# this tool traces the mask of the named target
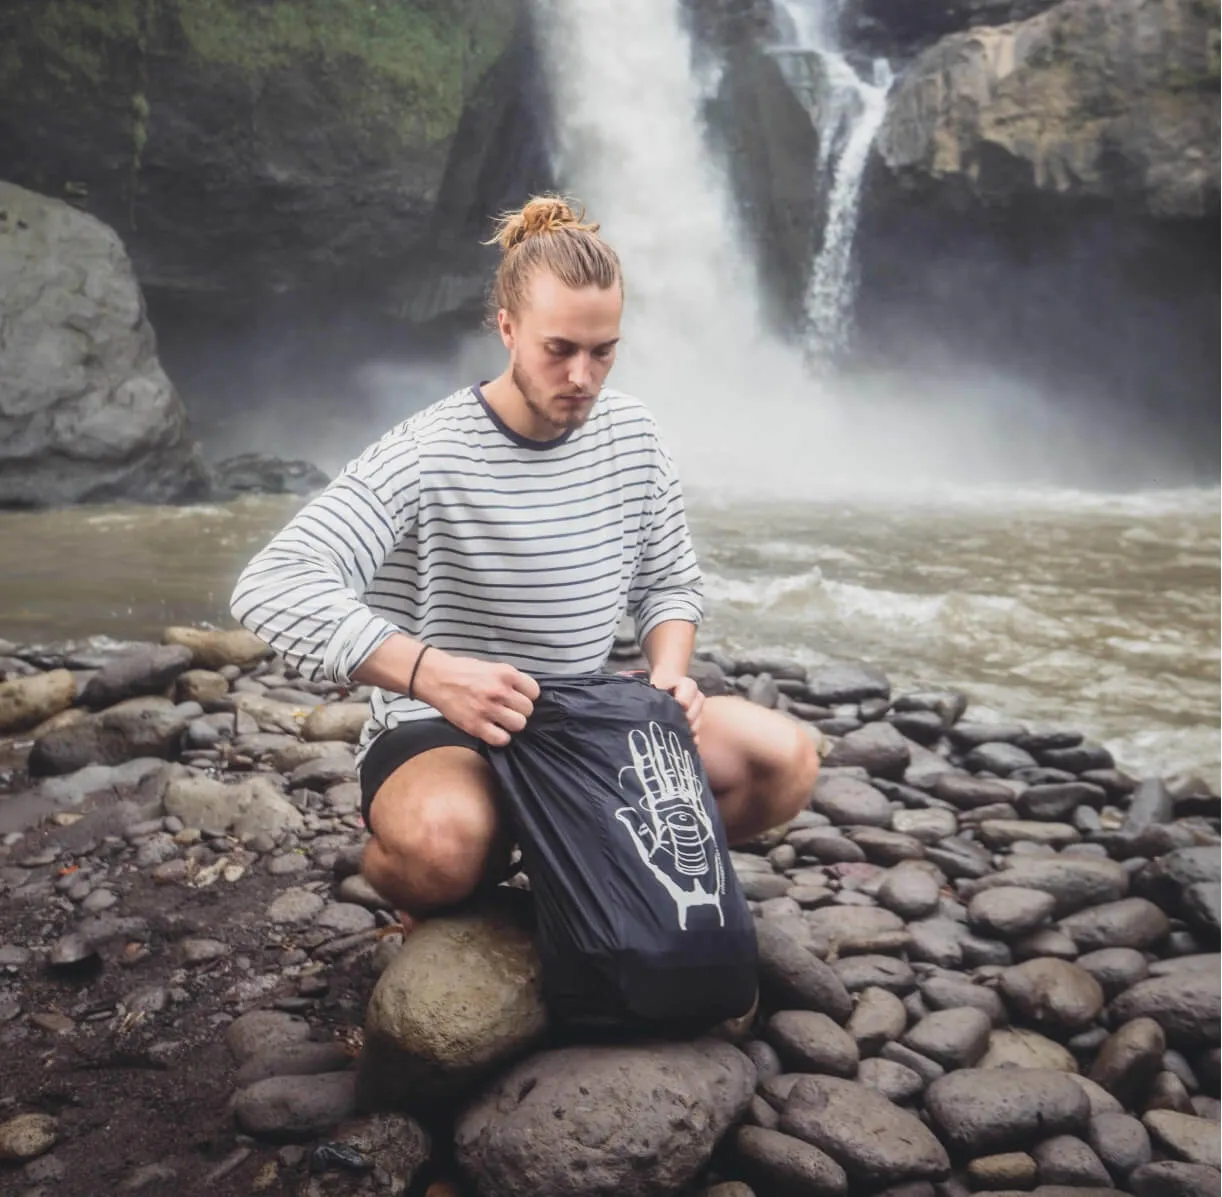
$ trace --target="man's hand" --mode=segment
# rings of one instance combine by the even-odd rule
[[[705,699],[696,682],[688,676],[676,675],[664,670],[655,670],[650,677],[650,684],[656,688],[666,691],[672,695],[684,710],[692,732],[698,745],[699,741],[699,727]]]
[[[539,697],[540,689],[536,680],[507,664],[453,655],[432,648],[422,661],[414,690],[415,695],[435,708],[452,723],[490,745],[500,747],[508,744],[512,734],[522,730],[533,710],[533,701]]]

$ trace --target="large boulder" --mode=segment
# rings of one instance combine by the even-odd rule
[[[540,965],[529,924],[529,898],[519,891],[501,888],[470,911],[431,918],[415,929],[380,978],[367,1007],[360,1082],[361,1103],[367,1107],[394,1106],[425,1112],[436,1102],[458,1101],[494,1071],[539,1045],[547,1026]]]
[[[154,334],[145,314],[144,301],[122,243],[113,229],[61,201],[40,196],[9,183],[0,183],[0,326],[4,327],[4,368],[0,375],[0,506],[29,507],[121,498],[163,502],[203,497],[208,487],[207,473],[189,429],[185,408],[158,361]]]
[[[682,1189],[708,1160],[717,1142],[749,1104],[757,1080],[755,1065],[735,1047],[715,1039],[639,1046],[576,1046],[543,1053],[519,1063],[470,1104],[456,1122],[456,1157],[481,1197],[660,1197]]]
[[[1202,217],[1218,209],[1219,139],[1217,8],[1194,0],[1067,0],[1023,22],[948,36],[920,56],[896,85],[877,143],[882,162],[906,185],[919,190],[971,195],[989,202],[1012,203],[1039,193],[1088,199],[1106,198],[1158,217]]]

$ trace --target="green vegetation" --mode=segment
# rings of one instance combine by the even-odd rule
[[[0,93],[60,95],[66,90],[131,98],[134,141],[147,134],[148,108],[144,83],[148,54],[181,54],[182,45],[197,63],[257,76],[284,70],[304,71],[358,132],[381,130],[413,144],[429,144],[452,135],[471,90],[504,49],[513,33],[519,0],[258,0],[37,0],[0,15]]]
[[[308,65],[317,66],[360,123],[388,123],[408,139],[431,142],[453,134],[469,91],[505,47],[512,33],[516,6],[511,0],[276,0],[256,5],[244,0],[163,0],[173,7],[193,53],[202,60],[232,67],[253,75]]]

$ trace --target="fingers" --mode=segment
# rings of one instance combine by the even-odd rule
[[[532,703],[540,696],[540,688],[538,682],[533,678],[517,670],[514,670],[511,684],[516,692],[522,694]]]

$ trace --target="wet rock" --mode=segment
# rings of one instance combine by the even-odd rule
[[[879,1054],[881,1058],[901,1065],[915,1073],[921,1080],[924,1086],[928,1086],[945,1074],[945,1070],[933,1060],[899,1043],[893,1042],[885,1045]]]
[[[744,896],[750,901],[764,901],[784,896],[788,893],[790,886],[789,880],[780,874],[760,873],[745,874],[739,879]]]
[[[952,812],[938,809],[908,810],[895,811],[891,818],[891,829],[897,833],[909,836],[924,844],[934,844],[948,837],[954,836],[958,829],[958,821]]]
[[[985,1054],[992,1029],[992,1022],[984,1011],[970,1007],[933,1012],[917,1023],[902,1037],[904,1045],[932,1059],[946,1069],[971,1067]]]
[[[76,680],[71,672],[65,669],[54,669],[49,671],[0,682],[0,735],[12,734],[34,728],[74,704],[77,694]]]
[[[783,1064],[792,1071],[827,1073],[842,1077],[851,1077],[856,1074],[859,1057],[857,1044],[851,1036],[826,1015],[810,1011],[780,1011],[770,1019],[765,1030],[765,1036],[776,1050]]]
[[[1069,824],[1001,818],[983,820],[978,828],[981,840],[992,848],[1004,850],[1020,843],[1033,843],[1058,848],[1077,843],[1082,838],[1078,830]]]
[[[1108,948],[1146,949],[1162,941],[1170,931],[1170,923],[1166,915],[1153,903],[1143,898],[1130,898],[1103,904],[1061,919],[1060,928],[1073,939],[1080,952],[1088,952]]]
[[[115,765],[143,757],[174,758],[188,722],[166,699],[148,697],[131,699],[39,737],[30,752],[28,767],[32,776],[63,775],[94,764]]]
[[[862,991],[845,1028],[856,1041],[860,1055],[870,1055],[876,1053],[885,1043],[898,1039],[903,1033],[907,1025],[907,1013],[900,999],[885,989],[868,987]]]
[[[1217,1197],[1219,1189],[1219,1171],[1203,1165],[1168,1161],[1150,1163],[1137,1168],[1128,1178],[1133,1197]]]
[[[313,920],[324,909],[324,900],[320,895],[309,890],[298,888],[290,888],[279,895],[267,908],[266,917],[269,922],[279,924],[304,924]]]
[[[1196,929],[1207,934],[1216,939],[1222,924],[1222,888],[1218,883],[1204,882],[1197,882],[1183,888],[1181,902],[1185,919]]]
[[[229,692],[229,682],[223,675],[215,671],[199,669],[188,669],[177,677],[175,683],[175,695],[178,702],[192,701],[198,703],[206,711],[215,710],[228,704]]]
[[[101,669],[90,678],[81,695],[81,701],[86,706],[97,708],[109,706],[126,699],[144,695],[165,694],[180,674],[190,666],[192,657],[189,650],[181,646],[150,646],[140,650],[123,654],[106,662]]]
[[[876,1090],[889,1100],[898,1104],[909,1102],[923,1091],[925,1083],[918,1073],[900,1063],[882,1058],[867,1058],[860,1063],[857,1081]]]
[[[239,1092],[234,1103],[234,1113],[239,1126],[248,1134],[267,1137],[304,1138],[320,1133],[351,1117],[356,1111],[356,1077],[352,1071],[304,1075],[275,1076],[255,1083]]]
[[[376,926],[375,914],[364,906],[347,902],[336,902],[325,906],[314,920],[316,926],[333,932],[337,935],[351,935],[371,930]]]
[[[1169,1043],[1175,1046],[1188,1047],[1217,1045],[1220,1010],[1219,974],[1215,971],[1185,971],[1178,974],[1150,978],[1131,987],[1112,1002],[1109,1013],[1115,1025],[1142,1017],[1152,1017],[1163,1028]]]
[[[891,689],[889,680],[884,672],[877,667],[863,662],[842,661],[830,663],[810,670],[807,675],[807,689],[810,702],[823,706],[835,706],[842,703],[855,703],[872,698],[889,698]]]
[[[801,1078],[793,1088],[781,1119],[781,1130],[814,1145],[839,1162],[853,1182],[876,1186],[911,1180],[940,1179],[949,1174],[950,1166],[945,1149],[929,1129],[914,1115],[894,1105],[874,1089],[856,1082],[814,1076]]]
[[[939,882],[928,869],[917,866],[897,866],[889,871],[878,891],[877,898],[880,905],[906,920],[924,918],[938,910],[941,896]]]
[[[811,939],[811,949],[822,957],[831,953],[887,951],[907,943],[903,919],[892,912],[871,906],[837,906],[818,909],[805,916]],[[894,939],[896,935],[904,936],[901,940]]]
[[[967,1168],[967,1174],[974,1190],[1027,1190],[1035,1187],[1039,1172],[1036,1162],[1029,1153],[1009,1152],[983,1156],[970,1161]]]
[[[1129,1107],[1136,1105],[1160,1070],[1166,1044],[1162,1027],[1150,1017],[1140,1017],[1125,1023],[1106,1040],[1089,1073],[1090,1078]]]
[[[1076,1073],[1070,1073],[1072,1078],[1086,1094],[1090,1103],[1092,1119],[1101,1113],[1120,1113],[1123,1108],[1120,1102],[1112,1095],[1095,1082]],[[1107,1034],[1099,1028],[1103,1035]]]
[[[995,990],[960,978],[936,976],[922,981],[920,985],[921,994],[931,1009],[940,1010],[968,1007],[974,1007],[984,1012],[989,1018],[993,1026],[1003,1026],[1008,1020],[1004,1005]]]
[[[879,955],[868,954],[840,959],[832,966],[835,974],[849,992],[856,992],[871,986],[876,986],[898,994],[906,993],[915,988],[916,978],[911,966],[903,960]]]
[[[1134,948],[1109,948],[1087,953],[1079,957],[1075,963],[1095,977],[1103,989],[1105,996],[1110,999],[1148,976],[1148,966],[1145,956]]]
[[[790,833],[789,842],[801,859],[814,859],[822,863],[861,862],[865,860],[865,851],[837,829],[828,827],[804,829]],[[761,873],[756,875],[767,877],[772,875]]]
[[[521,894],[499,891],[484,904],[463,913],[432,918],[416,928],[378,982],[367,1009],[365,1050],[362,1056],[362,1089],[370,1104],[395,1104],[410,1111],[440,1100],[452,1100],[469,1091],[489,1073],[530,1050],[541,1040],[547,1025],[539,962]]]
[[[914,837],[901,834],[893,830],[871,827],[850,829],[848,834],[852,841],[865,851],[866,859],[873,863],[885,866],[897,865],[902,862],[921,860],[924,855],[924,846]]]
[[[370,711],[366,703],[338,702],[315,707],[306,718],[301,729],[302,738],[309,741],[341,741],[351,744],[357,743],[365,723],[369,717]]]
[[[1106,793],[1101,787],[1081,782],[1035,785],[1029,787],[1018,797],[1017,804],[1018,810],[1025,818],[1052,821],[1062,821],[1073,813],[1078,806],[1100,807],[1106,799]]]
[[[1043,1184],[1059,1184],[1089,1188],[1110,1187],[1111,1178],[1097,1155],[1084,1141],[1072,1135],[1055,1135],[1036,1145],[1031,1152],[1038,1165],[1040,1179]]]
[[[824,762],[828,768],[861,767],[872,775],[897,780],[902,777],[910,759],[908,743],[900,732],[887,722],[869,723],[860,729],[849,733],[835,743]]]
[[[845,1197],[847,1190],[847,1178],[843,1169],[819,1149],[794,1137],[774,1130],[754,1127],[742,1127],[735,1134],[733,1144],[734,1154],[738,1165],[760,1192],[818,1197]]]
[[[1006,777],[1017,770],[1036,766],[1037,762],[1031,754],[1011,743],[989,742],[970,749],[964,760],[965,767],[974,773],[986,772],[1001,777]]]
[[[1138,1119],[1124,1113],[1102,1113],[1092,1117],[1088,1131],[1088,1142],[1113,1178],[1119,1181],[1153,1158],[1148,1132]]]
[[[869,783],[854,777],[823,773],[817,782],[811,802],[811,808],[826,817],[837,826],[867,825],[885,828],[889,826],[892,812],[888,800]]]
[[[1006,886],[979,892],[970,900],[967,911],[969,925],[982,932],[996,934],[1006,938],[1021,936],[1032,931],[1046,923],[1055,909],[1056,901],[1052,895],[1039,890]]]
[[[229,1025],[225,1032],[225,1042],[236,1062],[241,1065],[259,1053],[305,1042],[310,1036],[310,1026],[304,1019],[288,1013],[269,1010],[254,1010],[240,1016]]]
[[[1150,778],[1140,782],[1132,794],[1122,830],[1129,833],[1139,833],[1154,825],[1170,823],[1174,817],[1174,800],[1161,779]]]
[[[963,925],[951,919],[938,917],[909,923],[908,930],[910,940],[908,955],[910,960],[934,964],[947,969],[956,969],[962,966],[965,960],[964,941],[967,931]]]
[[[217,834],[231,831],[239,840],[246,841],[265,834],[277,843],[290,833],[300,833],[304,828],[303,816],[268,777],[258,776],[233,784],[200,777],[188,777],[172,780],[166,788],[165,807],[167,814],[179,818],[185,826]]]
[[[51,1150],[58,1140],[58,1124],[55,1118],[46,1114],[28,1113],[14,1117],[0,1124],[0,1160],[13,1161],[24,1161],[36,1158]]]
[[[1001,871],[971,882],[966,896],[971,897],[978,893],[1003,886],[1015,886],[1038,890],[1052,895],[1056,901],[1056,915],[1063,917],[1083,908],[1117,900],[1125,896],[1129,883],[1129,873],[1119,864],[1110,860],[1064,857],[1046,859],[1010,856]]]
[[[1185,1162],[1208,1166],[1215,1169],[1222,1168],[1222,1159],[1220,1155],[1218,1126],[1210,1120],[1183,1113],[1160,1109],[1147,1112],[1142,1120],[1153,1139],[1165,1152]]]
[[[1029,1021],[1063,1031],[1073,1031],[1086,1026],[1097,1016],[1104,1004],[1103,992],[1097,981],[1087,972],[1074,964],[1050,958],[1038,958],[1004,970],[999,979],[1002,993],[1011,1007],[1020,1013]]]
[[[852,1012],[853,1003],[848,991],[833,969],[816,957],[785,931],[768,922],[756,922],[761,994],[774,1008],[814,1010],[826,1014],[838,1023],[844,1023]]]
[[[1023,1148],[1047,1134],[1079,1132],[1087,1128],[1090,1106],[1086,1094],[1067,1076],[1059,1072],[1018,1069],[958,1070],[935,1081],[926,1092],[926,1110],[943,1140],[954,1149],[977,1155],[1013,1148]]]
[[[1011,946],[1015,957],[1020,960],[1031,960],[1042,957],[1047,957],[1067,961],[1074,961],[1078,954],[1077,946],[1069,936],[1055,928],[1044,928],[1017,939]]]
[[[949,773],[938,777],[931,788],[934,796],[953,805],[962,811],[970,811],[998,804],[1006,804],[1014,799],[1014,789],[1004,782],[986,778],[979,778],[958,773]]]
[[[249,669],[271,654],[270,647],[250,632],[241,629],[227,630],[211,630],[189,627],[169,627],[163,634],[163,643],[182,645],[191,650],[193,666],[201,669],[220,670],[230,665],[244,670]]]
[[[243,1088],[274,1076],[313,1075],[344,1070],[353,1064],[353,1058],[341,1043],[307,1042],[288,1043],[263,1049],[248,1058],[242,1065],[235,1078],[236,1087]]]
[[[456,1160],[480,1193],[505,1197],[535,1197],[543,1193],[564,1197],[647,1197],[676,1190],[687,1184],[707,1161],[717,1141],[747,1107],[755,1084],[755,1071],[743,1053],[723,1042],[704,1040],[693,1043],[667,1043],[644,1047],[571,1047],[540,1053],[513,1066],[467,1106],[455,1125]]]

